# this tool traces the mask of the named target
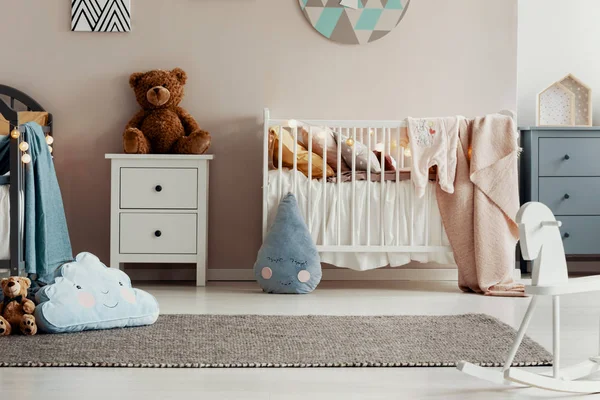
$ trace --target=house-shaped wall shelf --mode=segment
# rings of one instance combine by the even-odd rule
[[[571,74],[569,74],[551,85],[538,94],[537,101],[537,124],[540,126],[592,126],[592,94],[590,88]]]

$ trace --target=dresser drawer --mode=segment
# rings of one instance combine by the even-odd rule
[[[563,236],[563,242],[566,254],[600,254],[600,216],[558,216],[555,218],[563,223],[560,231]]]
[[[196,209],[198,204],[198,168],[120,168],[120,208],[125,209]]]
[[[575,138],[539,138],[539,176],[600,176],[600,138]]]
[[[131,213],[120,213],[120,254],[197,254],[197,215],[193,213],[169,214]]]
[[[539,201],[547,205],[555,215],[600,215],[600,178],[594,177],[574,177],[564,178],[541,177],[539,180]]]

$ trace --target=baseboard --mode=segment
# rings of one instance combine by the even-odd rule
[[[377,281],[382,280],[387,281],[394,280],[417,281],[456,281],[458,277],[457,269],[415,269],[399,268],[379,269],[367,271],[357,271],[346,269],[323,269],[323,280],[356,281]],[[195,269],[174,268],[164,269],[126,268],[125,272],[135,281],[190,281],[195,280]],[[209,269],[207,276],[208,281],[255,281],[253,269]]]

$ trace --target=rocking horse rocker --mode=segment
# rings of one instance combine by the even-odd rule
[[[467,374],[499,384],[531,386],[555,391],[581,393],[600,393],[600,381],[586,380],[586,378],[600,370],[600,356],[590,357],[588,361],[560,370],[560,295],[597,291],[600,291],[600,276],[569,279],[563,244],[559,229],[561,223],[556,220],[551,210],[542,203],[530,202],[520,208],[516,220],[519,225],[521,251],[525,260],[533,260],[532,273],[532,284],[525,287],[525,293],[531,295],[532,298],[502,371],[492,370],[463,361],[458,363],[457,368]],[[538,374],[511,367],[518,349],[523,339],[540,296],[552,296],[553,302],[553,369],[551,374]]]

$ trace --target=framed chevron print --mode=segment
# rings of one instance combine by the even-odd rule
[[[70,0],[72,4],[71,15],[71,30],[85,32],[127,32],[131,31],[131,0]]]
[[[318,32],[329,39],[344,44],[366,44],[382,38],[392,31],[401,22],[411,0],[299,0],[300,7],[305,17]]]

